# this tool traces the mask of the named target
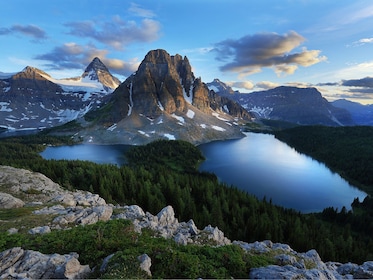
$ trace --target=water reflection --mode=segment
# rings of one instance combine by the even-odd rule
[[[322,164],[305,155],[300,154],[284,143],[276,139],[273,135],[248,133],[247,137],[237,140],[215,142],[201,145],[200,148],[207,160],[201,164],[200,169],[215,173],[222,181],[244,190],[260,198],[266,197],[271,198],[273,202],[282,206],[299,210],[303,212],[315,212],[331,206],[340,208],[344,206],[349,209],[354,198],[358,197],[362,200],[367,194],[350,185],[337,174],[332,172]]]

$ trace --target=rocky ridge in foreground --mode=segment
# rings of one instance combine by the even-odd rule
[[[95,194],[81,191],[69,191],[65,190],[42,174],[6,166],[0,166],[0,208],[8,208],[37,206],[37,209],[32,212],[32,216],[40,217],[39,221],[44,221],[43,217],[47,216],[52,217],[49,221],[32,228],[9,228],[7,233],[11,234],[21,230],[30,234],[46,234],[51,231],[65,229],[79,225],[85,225],[112,219],[126,219],[131,220],[136,231],[140,233],[144,229],[148,228],[153,230],[156,234],[165,238],[172,239],[180,245],[195,244],[208,244],[216,246],[222,246],[232,244],[239,246],[249,254],[272,254],[277,264],[253,269],[247,277],[257,279],[280,278],[293,279],[303,278],[334,279],[373,278],[373,261],[367,262],[361,265],[349,263],[345,264],[334,262],[323,262],[315,249],[304,253],[295,252],[289,245],[266,241],[250,243],[239,241],[232,241],[225,237],[223,232],[216,227],[209,225],[202,230],[198,229],[192,220],[185,222],[179,222],[171,206],[166,206],[156,216],[144,211],[138,205],[123,206],[107,204],[102,198]],[[72,253],[65,255],[56,254],[46,255],[39,252],[15,247],[0,253],[0,279],[30,278],[34,279],[49,278],[87,278],[92,270],[88,265],[80,264],[78,254]],[[151,259],[146,254],[139,256],[139,266],[151,277]],[[113,255],[109,255],[99,270],[104,270]],[[19,203],[14,204],[12,198]]]

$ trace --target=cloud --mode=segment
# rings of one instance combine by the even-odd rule
[[[342,80],[342,84],[343,86],[352,87],[357,87],[372,88],[373,90],[373,77],[367,77],[360,79]]]
[[[324,83],[319,83],[315,85],[317,86],[338,86],[341,84],[337,82],[326,82]]]
[[[83,21],[66,23],[65,26],[70,28],[68,34],[85,38],[91,38],[99,42],[119,50],[123,49],[123,47],[131,43],[138,42],[151,42],[156,40],[159,38],[160,24],[158,21],[146,18],[142,20],[139,24],[134,21],[126,21],[115,15],[110,21],[103,22]]]
[[[244,81],[240,82],[226,82],[227,85],[231,87],[247,89],[250,90],[254,88],[254,84],[252,82],[248,81]]]
[[[7,28],[0,28],[0,35],[6,35],[16,33],[24,35],[32,38],[36,41],[37,41],[48,38],[45,31],[43,30],[39,27],[35,25],[21,25],[17,24]]]
[[[320,50],[308,50],[304,47],[300,52],[290,53],[296,48],[300,46],[306,39],[294,31],[290,31],[289,33],[282,35],[275,33],[260,33],[252,35],[248,35],[236,40],[230,39],[219,42],[215,44],[216,59],[226,63],[219,68],[223,71],[235,72],[242,76],[249,75],[260,72],[263,67],[272,67],[277,75],[288,74],[293,74],[300,64],[304,68],[328,59],[324,56],[320,56]]]
[[[95,57],[99,57],[103,62],[110,70],[110,72],[125,76],[128,76],[137,70],[139,63],[136,58],[127,62],[117,59],[107,58],[108,52],[107,50],[98,49],[92,45],[80,45],[73,42],[69,43],[66,43],[61,46],[55,47],[51,52],[35,56],[35,59],[47,61],[48,62],[44,65],[54,70],[75,69],[80,69],[84,70],[93,59]]]
[[[271,89],[279,86],[279,84],[268,81],[262,81],[255,84],[256,89],[257,88],[266,89]]]
[[[150,10],[141,8],[140,6],[134,3],[131,3],[129,8],[128,10],[129,12],[141,17],[148,18],[152,18],[156,16],[154,12]]]

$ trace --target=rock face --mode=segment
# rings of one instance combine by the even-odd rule
[[[0,192],[0,209],[7,209],[18,208],[23,207],[25,203],[21,200],[12,196],[12,195],[5,193]]]
[[[80,132],[79,136],[97,143],[129,143],[144,144],[160,138],[181,139],[196,143],[220,139],[226,139],[242,137],[238,123],[250,121],[252,116],[239,105],[230,100],[219,98],[211,94],[207,86],[199,78],[195,78],[188,59],[179,55],[172,56],[164,50],[154,50],[147,53],[136,72],[125,80],[114,92],[111,101],[105,106],[100,109],[86,115],[84,120],[91,123],[93,127]]]
[[[81,279],[88,275],[91,271],[88,265],[81,265],[77,258],[80,257],[76,254],[62,255],[56,254],[50,255],[46,255],[39,252],[28,250],[24,250],[18,246],[0,253],[0,278],[3,279]]]

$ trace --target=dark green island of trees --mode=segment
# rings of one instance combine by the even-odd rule
[[[359,263],[373,259],[373,199],[369,195],[364,201],[352,200],[352,210],[328,208],[321,213],[303,214],[297,211],[273,205],[270,200],[260,200],[245,192],[220,182],[214,174],[198,171],[198,165],[204,158],[198,148],[187,142],[160,140],[144,146],[135,146],[127,152],[128,165],[120,166],[73,160],[45,160],[39,154],[45,147],[44,143],[56,145],[69,143],[70,137],[54,137],[43,134],[38,135],[0,139],[0,164],[33,170],[44,174],[67,189],[81,189],[97,193],[109,203],[135,204],[152,213],[158,213],[165,205],[172,205],[179,221],[187,221],[192,218],[198,227],[202,228],[209,224],[219,227],[229,239],[251,242],[269,239],[275,242],[285,243],[300,252],[316,249],[324,261],[354,262]],[[350,127],[336,128],[316,127],[298,127],[275,132],[276,137],[303,152],[326,164],[345,178],[371,195],[373,188],[372,172],[373,168],[373,127]],[[3,235],[0,239],[0,252],[18,243]],[[24,241],[32,247],[35,242]],[[159,277],[167,277],[166,273]]]

